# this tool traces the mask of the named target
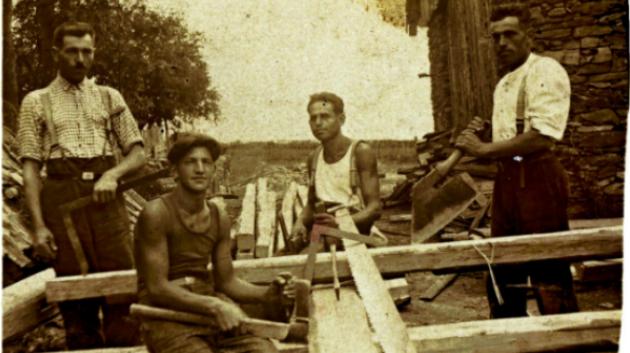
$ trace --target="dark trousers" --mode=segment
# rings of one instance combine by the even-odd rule
[[[138,323],[128,315],[129,304],[134,298],[110,297],[67,301],[59,304],[66,332],[66,342],[69,349],[84,349],[106,346],[127,346],[139,344]],[[90,273],[99,272],[132,269],[133,265],[130,230],[127,212],[121,196],[114,201],[103,204],[93,204],[72,213],[72,219],[88,263]],[[75,275],[80,273],[78,262],[68,239],[65,226],[58,208],[61,204],[92,193],[94,183],[90,181],[83,181],[73,176],[81,170],[91,170],[100,174],[111,166],[111,161],[100,159],[88,160],[68,159],[51,161],[46,165],[49,178],[45,181],[41,196],[42,211],[47,226],[53,234],[58,248],[56,258],[53,266],[58,276]],[[99,310],[103,311],[103,326],[99,318]]]
[[[216,328],[206,325],[199,325],[170,321],[143,318],[141,326],[142,335],[150,353],[277,353],[278,351],[270,339],[238,334],[234,332],[219,332]],[[222,293],[215,291],[212,285],[201,280],[189,285],[177,284],[184,288],[197,294],[211,296],[230,303],[235,304],[229,297]],[[145,290],[141,289],[139,293],[139,301],[144,304],[152,305]],[[142,282],[138,288],[143,288]]]
[[[495,180],[492,213],[492,237],[552,232],[568,230],[568,178],[562,166],[551,152],[545,152],[526,158],[521,162],[506,160],[499,162],[499,171]],[[506,266],[496,266],[493,271],[505,304],[500,305],[495,295],[490,278],[487,279],[487,291],[491,318],[500,318],[526,316],[526,289],[515,285],[525,285],[529,276],[536,291],[537,303],[542,314],[550,314],[574,312],[578,310],[569,263],[561,261],[541,261],[539,262]]]

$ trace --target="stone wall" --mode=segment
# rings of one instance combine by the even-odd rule
[[[628,109],[628,46],[627,42],[628,22],[627,2],[620,0],[588,1],[584,0],[528,0],[532,17],[532,25],[535,51],[558,60],[569,73],[572,87],[571,113],[566,134],[558,149],[571,181],[571,213],[573,217],[620,217],[623,213],[624,160]]]

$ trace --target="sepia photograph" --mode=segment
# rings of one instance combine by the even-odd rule
[[[2,61],[2,191],[3,197],[2,328],[4,353],[534,353],[612,353],[627,350],[627,335],[622,335],[624,194],[629,93],[629,4],[624,0],[3,0]]]

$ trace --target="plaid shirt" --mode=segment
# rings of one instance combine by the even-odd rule
[[[135,143],[142,144],[142,138],[136,122],[120,93],[115,89],[108,87],[112,110],[107,109],[103,100],[98,86],[91,80],[85,78],[79,85],[73,85],[58,75],[48,87],[31,92],[24,97],[19,114],[19,124],[18,135],[20,160],[28,158],[40,161],[64,157],[92,158],[107,155],[113,155],[112,147],[107,140],[107,126],[106,121],[109,117],[109,113],[120,109],[124,111],[112,120],[112,129],[118,144],[122,149],[123,153],[127,153]],[[52,107],[52,119],[60,148],[53,149],[48,157],[47,153],[50,149],[51,137],[46,128],[44,112],[41,96],[46,90],[49,94]]]

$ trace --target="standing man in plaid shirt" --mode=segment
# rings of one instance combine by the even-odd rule
[[[86,256],[89,272],[113,271],[133,268],[129,222],[122,198],[116,194],[118,183],[122,177],[142,167],[145,162],[142,139],[136,122],[120,93],[113,88],[97,85],[86,77],[93,62],[95,34],[91,25],[80,22],[65,22],[54,31],[54,58],[58,68],[57,77],[45,88],[31,92],[23,99],[19,117],[20,160],[22,161],[26,202],[32,217],[34,254],[39,259],[52,262],[58,276],[80,274],[79,262],[70,244],[58,206],[82,196],[93,195],[94,203],[73,213],[72,218]],[[68,349],[96,348],[104,345],[123,346],[137,344],[138,325],[128,317],[129,298],[111,298],[107,297],[68,301],[58,304],[64,320]],[[117,165],[114,158],[115,144],[120,148],[124,156]],[[43,165],[48,175],[43,183],[39,175]],[[103,331],[99,317],[100,308],[103,315]]]

